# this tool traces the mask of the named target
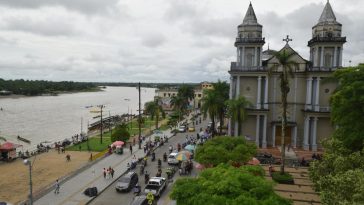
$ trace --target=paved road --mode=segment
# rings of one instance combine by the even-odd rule
[[[169,165],[165,162],[163,162],[163,155],[165,151],[168,155],[168,146],[171,145],[176,148],[177,143],[182,143],[186,141],[186,135],[196,137],[197,132],[199,132],[201,127],[206,128],[207,124],[207,121],[203,122],[203,123],[196,126],[196,131],[194,132],[179,133],[175,136],[169,139],[169,142],[163,146],[162,146],[155,150],[156,155],[156,159],[153,163],[149,157],[148,161],[148,165],[145,169],[150,173],[150,176],[155,176],[157,169],[157,159],[161,157],[162,163],[162,176],[167,177],[164,171]],[[126,205],[131,203],[134,197],[132,191],[128,193],[122,193],[116,192],[115,187],[116,182],[115,182],[109,187],[95,199],[89,204],[96,205],[115,205],[126,204]],[[168,195],[172,187],[172,184],[168,184],[167,188],[162,194],[158,204],[171,204],[175,203],[169,199]],[[139,173],[139,166],[135,170],[139,176],[139,183],[142,187],[142,190],[144,190],[145,183],[144,182],[144,175],[140,176]],[[174,177],[176,178],[180,177],[177,172]],[[194,171],[191,175],[197,175]]]

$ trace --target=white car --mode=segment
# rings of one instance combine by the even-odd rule
[[[179,125],[178,131],[181,132],[186,132],[186,126],[182,125],[180,127]]]
[[[176,158],[176,157],[178,153],[177,152],[173,152],[168,156],[168,160],[167,160],[169,165],[175,165],[179,163],[179,162]]]

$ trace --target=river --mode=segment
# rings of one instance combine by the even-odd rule
[[[0,112],[0,136],[4,137],[9,141],[23,145],[23,150],[32,149],[41,142],[45,141],[49,141],[53,142],[63,140],[81,132],[81,127],[84,132],[87,132],[87,124],[96,121],[92,118],[97,115],[89,112],[98,105],[105,105],[104,111],[104,115],[108,116],[109,114],[113,115],[127,113],[129,107],[129,113],[137,114],[138,104],[138,90],[134,87],[106,87],[104,91],[96,92],[85,92],[65,94],[61,94],[57,96],[42,96],[30,97],[0,98],[0,107],[3,109]],[[142,88],[141,93],[142,109],[145,102],[152,100],[155,94],[155,88]],[[17,140],[18,135],[31,141],[30,145]]]

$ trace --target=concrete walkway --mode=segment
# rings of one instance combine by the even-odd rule
[[[144,153],[143,149],[138,149],[138,144],[133,147],[133,154],[131,154],[128,145],[124,150],[123,155],[113,154],[102,159],[86,169],[65,181],[61,183],[60,190],[60,194],[55,194],[53,190],[43,196],[35,201],[34,204],[39,205],[74,205],[85,204],[92,198],[83,194],[84,190],[90,187],[97,187],[99,193],[106,188],[117,178],[124,173],[127,169],[127,163],[131,162],[133,155],[137,158],[144,157]],[[105,179],[103,176],[103,168],[107,168],[110,166],[115,170],[114,179]],[[159,134],[159,136],[167,136],[169,139],[171,136],[170,130],[168,130],[163,132],[163,134]],[[154,140],[155,135],[154,134],[151,136],[151,140]],[[145,143],[143,141],[142,148]]]

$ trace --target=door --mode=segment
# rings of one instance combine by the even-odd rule
[[[282,127],[280,126],[276,126],[275,140],[275,144],[276,146],[280,146],[281,144],[281,139]],[[285,145],[291,144],[291,127],[286,127],[285,134]]]

